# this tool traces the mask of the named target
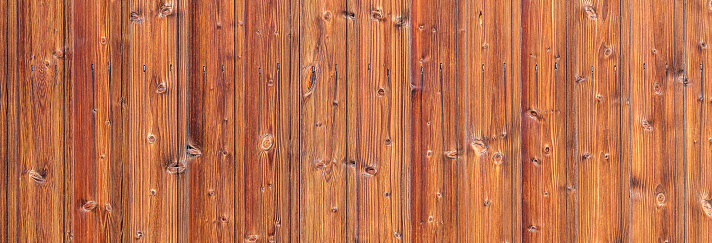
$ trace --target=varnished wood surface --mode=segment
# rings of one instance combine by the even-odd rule
[[[551,242],[708,242],[712,230],[711,137],[712,3],[704,0],[564,0],[332,0],[219,0],[209,1],[187,0],[19,0],[0,3],[0,242]]]

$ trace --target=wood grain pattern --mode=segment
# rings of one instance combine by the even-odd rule
[[[233,207],[235,196],[234,172],[235,168],[234,145],[235,139],[234,102],[235,84],[234,69],[235,27],[234,2],[225,0],[209,2],[191,1],[189,5],[190,36],[188,44],[190,52],[189,57],[187,90],[188,129],[186,183],[183,187],[187,198],[186,210],[187,214],[186,241],[221,242],[235,241],[235,211]],[[184,168],[180,168],[177,173]]]
[[[255,1],[246,1],[245,11],[246,25],[245,106],[243,115],[246,119],[244,136],[245,210],[245,240],[250,241],[284,241],[291,239],[292,225],[297,223],[292,206],[298,199],[292,197],[292,181],[297,179],[292,173],[292,167],[299,165],[298,154],[294,154],[293,146],[299,146],[300,131],[295,126],[298,121],[299,107],[295,108],[293,96],[298,95],[299,83],[293,74],[297,69],[292,65],[294,46],[290,37],[296,34],[291,16],[297,13],[289,1],[276,0],[263,2]]]
[[[560,205],[566,205],[566,129],[567,119],[566,112],[567,108],[566,99],[567,84],[566,79],[566,35],[566,6],[563,2],[549,1],[524,1],[522,11],[522,26],[527,27],[522,32],[522,92],[521,114],[522,122],[522,233],[523,241],[532,242],[557,242],[566,241],[567,208]]]
[[[710,50],[712,7],[707,0],[581,0],[563,1],[541,0],[306,0],[302,1],[190,0],[21,0],[0,2],[0,178],[0,242],[243,242],[627,242],[706,242],[712,223],[710,140]]]
[[[681,82],[676,82],[675,72],[676,66],[675,57],[676,53],[675,26],[677,12],[675,6],[678,2],[666,1],[654,1],[647,4],[635,1],[624,2],[623,6],[640,6],[630,8],[630,21],[623,21],[624,24],[630,24],[629,46],[629,64],[625,64],[629,74],[629,82],[624,76],[622,84],[629,93],[622,96],[629,97],[629,117],[623,117],[623,129],[629,129],[630,144],[623,146],[630,156],[630,213],[635,216],[630,218],[630,241],[676,241],[676,228],[683,226],[677,224],[677,195],[674,178],[677,173],[676,152],[682,150],[681,140],[676,140],[676,123],[682,120],[677,111],[678,97],[682,96]]]
[[[598,1],[571,1],[569,9],[570,18],[567,48],[567,81],[574,87],[568,93],[567,103],[571,105],[567,115],[572,121],[568,129],[573,129],[573,143],[569,150],[571,157],[568,165],[572,178],[567,186],[574,201],[572,208],[575,219],[573,223],[575,240],[612,241],[619,239],[628,239],[626,222],[630,222],[624,192],[628,190],[628,181],[623,182],[623,172],[630,162],[622,160],[621,128],[621,80],[618,72],[620,47],[620,2]]]
[[[107,241],[121,236],[122,214],[122,174],[123,166],[122,153],[125,151],[121,145],[122,133],[122,124],[120,103],[122,82],[121,75],[121,3],[108,1],[76,3],[74,11],[88,13],[76,16],[73,20],[74,51],[72,57],[73,94],[71,128],[78,135],[73,138],[74,145],[73,162],[70,168],[74,168],[73,174],[86,175],[77,177],[67,183],[68,190],[73,190],[71,211],[73,215],[73,239],[79,241]]]
[[[128,113],[129,153],[127,186],[129,187],[125,200],[129,201],[127,208],[132,208],[127,213],[126,232],[122,235],[127,239],[167,242],[177,241],[177,177],[170,167],[177,162],[177,111],[178,83],[176,66],[177,60],[177,20],[175,12],[178,5],[174,1],[135,0],[128,3],[128,36],[126,52],[129,57],[124,67],[128,69],[127,79],[130,84],[128,95]]]
[[[347,166],[346,153],[346,109],[348,104],[346,98],[347,66],[346,43],[346,1],[333,1],[312,0],[303,2],[301,6],[300,42],[300,117],[301,123],[300,172],[300,215],[314,215],[299,218],[300,241],[309,242],[338,242],[346,240],[346,189],[346,170]]]
[[[709,234],[705,233],[712,229],[712,194],[710,166],[710,150],[712,133],[707,122],[711,116],[710,108],[710,95],[711,89],[708,81],[712,73],[712,53],[709,49],[709,42],[712,38],[712,31],[708,28],[712,25],[710,7],[707,1],[687,1],[685,9],[686,14],[685,39],[685,57],[686,63],[685,68],[687,76],[685,83],[685,115],[686,181],[685,208],[686,222],[685,240],[691,242],[703,242],[711,239]]]
[[[10,68],[13,72],[8,80],[8,118],[9,122],[8,141],[13,141],[13,145],[8,148],[7,168],[8,180],[7,241],[36,241],[40,240],[61,241],[64,237],[64,156],[66,147],[64,141],[65,125],[65,81],[64,38],[65,25],[64,5],[63,1],[12,1],[8,7],[9,18],[14,24],[8,26]]]

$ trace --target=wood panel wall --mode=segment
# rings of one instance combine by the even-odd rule
[[[208,0],[71,0],[20,0],[0,2],[0,206],[0,242],[435,242],[626,242],[708,242],[712,228],[712,128],[712,99],[709,79],[712,75],[712,3],[705,0],[564,0],[335,0]]]

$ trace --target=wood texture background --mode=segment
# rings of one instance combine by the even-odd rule
[[[712,87],[707,78],[712,76],[712,1],[702,0],[258,0],[0,0],[0,217],[0,242],[431,242],[712,242],[712,147]]]

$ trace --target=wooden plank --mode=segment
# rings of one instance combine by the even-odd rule
[[[568,166],[573,174],[568,187],[574,197],[571,209],[575,218],[573,224],[575,240],[590,241],[626,241],[628,216],[627,203],[623,196],[628,184],[622,172],[628,166],[628,162],[622,160],[621,129],[621,87],[618,71],[620,51],[620,3],[601,1],[573,1],[569,8],[569,28],[567,50],[567,79],[573,87],[571,92],[567,93],[571,98],[567,99],[572,106],[568,111],[567,116],[574,120],[568,129],[574,129],[571,159]]]
[[[566,58],[566,6],[564,2],[548,1],[524,1],[522,11],[522,55],[522,101],[521,106],[522,128],[522,225],[521,229],[523,240],[529,242],[557,242],[566,241],[566,219],[567,215],[566,204],[566,92],[565,70]]]
[[[0,206],[0,221],[0,242],[8,242],[7,221],[8,216],[7,211],[8,199],[7,201],[8,189],[8,141],[9,134],[8,127],[9,122],[8,117],[9,112],[8,107],[9,102],[8,81],[9,76],[8,53],[8,23],[9,17],[7,1],[2,1],[0,5],[0,19],[0,43],[5,43],[4,45],[0,44],[0,179]]]
[[[413,165],[412,196],[413,238],[425,242],[439,240],[451,242],[457,240],[457,209],[456,198],[458,189],[457,178],[458,146],[457,133],[458,123],[457,101],[459,85],[456,75],[457,70],[456,47],[456,42],[457,14],[449,14],[458,10],[456,1],[438,1],[414,0],[412,14],[413,20],[411,68],[413,82],[417,88],[414,94],[413,109],[412,161]]]
[[[404,46],[405,36],[409,29],[405,28],[409,17],[407,8],[403,1],[349,1],[348,17],[354,20],[353,25],[348,25],[350,38],[356,40],[348,45],[355,50],[350,54],[349,69],[349,83],[349,107],[349,127],[349,139],[354,142],[348,151],[354,155],[349,157],[349,164],[354,169],[350,172],[354,183],[349,185],[349,193],[355,197],[349,197],[355,205],[349,220],[354,220],[353,238],[349,235],[348,240],[369,241],[391,241],[402,240],[405,236],[405,230],[409,227],[407,206],[410,202],[405,190],[410,185],[406,175],[409,155],[405,153],[406,137],[409,127],[407,115],[409,99],[409,82],[405,60],[409,59]]]
[[[122,87],[120,54],[121,48],[121,3],[108,1],[86,2],[75,2],[74,12],[80,13],[73,20],[73,73],[72,126],[74,146],[72,172],[74,176],[72,180],[67,181],[67,187],[71,187],[72,207],[67,217],[73,217],[73,239],[79,241],[105,241],[119,237],[121,233],[122,213],[122,157],[123,147],[114,144],[121,145],[121,112],[115,110],[120,100],[117,91]]]
[[[235,240],[244,239],[245,233],[245,190],[245,160],[244,138],[246,118],[244,114],[245,110],[245,91],[247,82],[245,72],[245,43],[246,39],[245,16],[245,9],[246,1],[242,0],[235,0],[235,19],[234,64],[234,85],[235,89],[234,98],[234,116],[235,122],[234,133],[234,148],[235,168],[234,172],[235,194],[234,205],[235,215],[234,219],[235,223]]]
[[[64,40],[65,23],[64,5],[63,1],[49,1],[40,3],[33,1],[12,1],[8,7],[8,21],[13,23],[8,25],[9,70],[13,70],[7,81],[8,97],[8,141],[15,141],[12,145],[8,144],[7,172],[8,180],[8,202],[7,237],[8,241],[35,241],[39,240],[62,241],[63,237],[64,177],[64,152],[66,147],[64,142],[65,126],[65,97]]]
[[[234,142],[235,126],[234,115],[235,67],[234,63],[235,33],[234,1],[223,0],[211,2],[193,1],[189,3],[188,17],[189,21],[188,45],[190,49],[188,69],[188,119],[187,166],[185,184],[181,185],[186,194],[187,226],[185,240],[203,242],[229,242],[235,240],[235,211],[233,206],[235,194],[234,169],[235,171]]]
[[[625,24],[630,23],[630,35],[624,35],[623,40],[629,38],[630,50],[628,69],[630,75],[628,81],[624,76],[622,84],[629,93],[630,100],[629,117],[623,117],[623,128],[629,129],[630,143],[624,147],[631,159],[630,176],[630,211],[633,216],[630,220],[630,240],[635,242],[646,241],[675,241],[677,196],[675,185],[677,140],[675,128],[682,117],[677,118],[675,108],[679,89],[675,87],[682,84],[675,81],[674,71],[675,57],[675,10],[675,2],[667,1],[640,2],[636,1],[624,1],[622,6],[636,6],[630,8],[629,21],[621,21]]]
[[[686,168],[686,189],[685,200],[686,226],[685,240],[691,242],[704,242],[712,239],[708,233],[712,227],[712,186],[712,174],[711,161],[712,131],[708,121],[712,116],[710,101],[712,86],[708,80],[712,75],[712,53],[709,48],[712,32],[710,28],[712,24],[711,12],[707,1],[686,1],[685,52],[687,78],[685,85],[685,120]]]
[[[519,127],[513,127],[514,121],[513,104],[514,86],[512,70],[516,68],[512,63],[513,48],[512,43],[512,3],[495,1],[468,1],[466,12],[467,23],[462,38],[467,38],[467,55],[464,61],[468,64],[462,89],[465,93],[461,102],[463,106],[464,141],[463,147],[466,151],[466,167],[462,173],[462,196],[459,200],[459,208],[463,208],[460,233],[462,239],[482,239],[486,241],[513,241],[517,234],[515,228],[517,205],[513,196],[517,194],[514,176],[518,177],[515,164],[519,157],[515,142]]]
[[[346,9],[346,1],[307,0],[301,6],[300,46],[301,58],[300,65],[301,129],[300,180],[300,215],[307,215],[299,219],[300,231],[300,241],[309,242],[337,242],[346,240],[346,170],[347,166],[346,153],[346,76],[346,15],[342,14]]]
[[[245,98],[244,111],[245,121],[244,146],[245,206],[245,239],[250,242],[259,240],[270,241],[284,241],[292,237],[297,224],[292,205],[297,202],[292,195],[294,176],[293,166],[298,166],[298,154],[294,154],[299,132],[295,124],[298,124],[298,110],[292,103],[299,87],[293,60],[293,52],[298,50],[292,38],[298,29],[291,16],[297,14],[291,2],[283,0],[262,2],[247,2],[244,10],[246,21],[246,35]]]
[[[129,166],[126,181],[129,188],[127,198],[128,202],[127,223],[128,231],[123,234],[124,239],[172,242],[177,240],[177,194],[176,175],[169,167],[177,162],[177,101],[179,85],[177,77],[177,26],[176,9],[178,3],[173,1],[133,0],[128,3],[129,23],[126,29],[126,54],[128,59],[124,67],[128,69],[127,79],[130,84],[128,95],[129,116],[128,120],[129,130]]]

